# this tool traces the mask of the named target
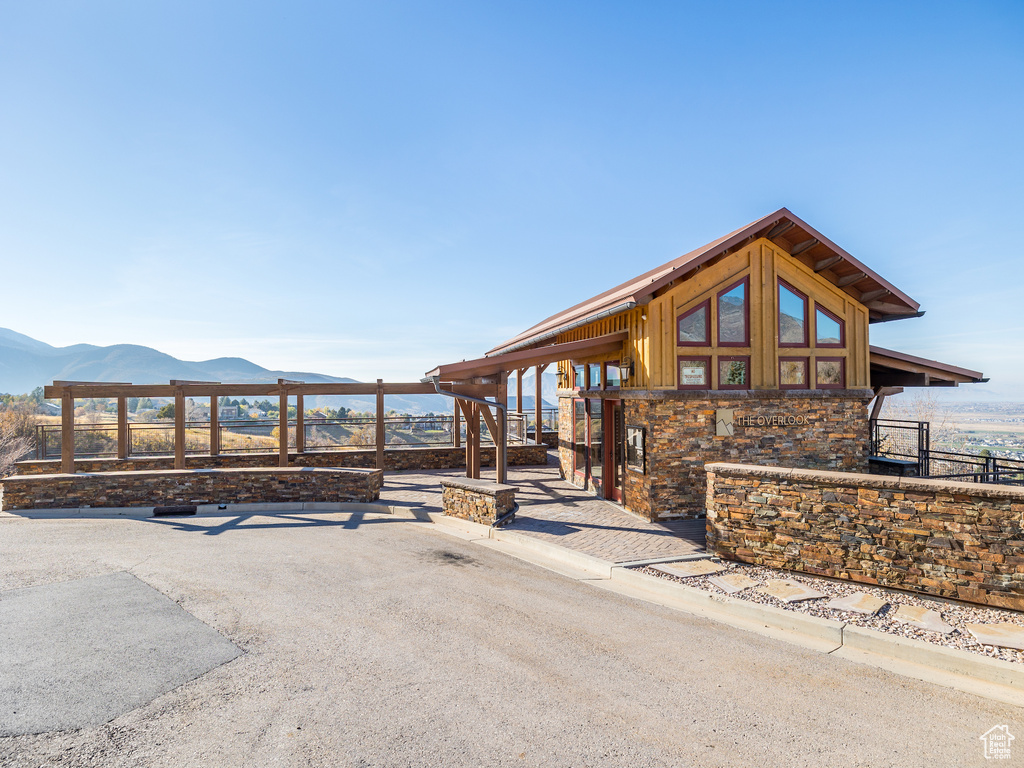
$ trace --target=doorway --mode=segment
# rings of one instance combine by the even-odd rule
[[[604,430],[604,441],[605,445],[603,474],[605,479],[603,497],[622,504],[623,498],[624,459],[625,454],[624,445],[625,436],[622,400],[605,399],[604,404],[603,424]]]

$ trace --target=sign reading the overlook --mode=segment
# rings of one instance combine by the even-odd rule
[[[807,416],[794,414],[748,415],[735,416],[735,409],[716,409],[716,436],[730,436],[734,435],[735,426],[750,427],[779,428],[802,426],[809,424],[810,422]]]

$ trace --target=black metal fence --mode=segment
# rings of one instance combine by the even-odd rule
[[[870,421],[870,456],[914,464],[915,476],[968,482],[1024,485],[1024,460],[936,450],[930,447],[930,426],[928,422],[919,422],[875,419]]]
[[[930,426],[928,422],[921,422],[884,419],[871,419],[870,424],[869,455],[894,459],[915,464],[917,476],[924,476],[924,461],[930,446]]]

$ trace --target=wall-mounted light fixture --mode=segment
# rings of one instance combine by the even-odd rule
[[[634,374],[634,366],[633,361],[629,359],[624,359],[617,365],[620,375],[620,380],[623,382],[627,381]]]

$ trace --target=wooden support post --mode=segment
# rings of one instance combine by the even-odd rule
[[[376,468],[383,470],[385,463],[385,457],[384,453],[385,449],[386,437],[384,417],[384,407],[385,403],[383,382],[382,378],[377,380],[376,403],[376,436],[375,440],[376,450]]]
[[[453,444],[455,448],[459,448],[461,445],[461,414],[459,400],[453,397]]]
[[[118,459],[123,460],[128,457],[128,430],[127,397],[122,395],[117,397],[117,455]]]
[[[472,476],[475,480],[480,478],[482,451],[482,437],[481,414],[482,405],[477,404],[473,404],[473,414],[472,418],[474,430],[473,449],[473,472]]]
[[[75,450],[74,437],[74,415],[75,401],[73,396],[69,390],[65,389],[61,396],[62,404],[61,420],[62,426],[61,435],[62,439],[61,446],[61,472],[65,474],[75,474],[75,465],[74,454]]]
[[[296,401],[297,414],[296,423],[296,436],[295,441],[297,454],[303,454],[305,446],[304,419],[304,396],[301,394],[296,394]]]
[[[185,469],[185,447],[186,443],[185,438],[185,401],[183,389],[180,387],[176,387],[174,397],[175,397],[174,428],[174,469]]]
[[[517,368],[517,381],[516,385],[517,399],[517,413],[524,413],[525,411],[523,401],[523,375],[527,369],[521,368]]]
[[[282,467],[288,467],[288,419],[287,415],[288,399],[287,387],[282,386],[279,393],[279,465]]]
[[[219,455],[220,451],[219,409],[219,398],[215,395],[210,395],[210,433],[209,437],[210,455],[215,456]]]
[[[544,364],[536,366],[535,399],[535,438],[538,445],[543,442],[542,411],[542,374],[549,364]]]

